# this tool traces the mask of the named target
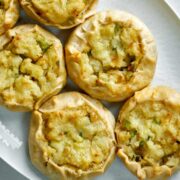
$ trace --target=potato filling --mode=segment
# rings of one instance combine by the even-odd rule
[[[166,165],[170,167],[177,167],[180,163],[180,118],[180,112],[175,112],[173,108],[164,104],[160,102],[147,102],[142,104],[138,104],[134,109],[130,111],[124,119],[120,123],[120,128],[121,130],[117,137],[121,147],[126,155],[127,155],[131,161],[135,161],[141,164],[142,167],[149,166],[157,166]]]
[[[26,33],[16,34],[10,42],[0,52],[0,94],[3,99],[6,103],[19,103],[26,106],[27,105],[33,107],[34,102],[58,85],[59,69],[59,59],[57,55],[57,52],[52,42],[47,40],[44,36],[34,30],[33,32]]]
[[[84,82],[89,84],[90,81],[93,86],[105,86],[112,90],[113,90],[114,86],[123,84],[130,80],[133,76],[133,74],[136,70],[139,63],[143,56],[143,49],[140,34],[138,30],[134,29],[130,23],[128,24],[109,23],[104,25],[102,24],[98,26],[93,27],[91,31],[83,32],[85,37],[87,40],[87,44],[77,56],[72,56],[72,60],[76,63],[78,63],[82,69],[83,79]]]
[[[3,25],[5,17],[5,14],[8,8],[9,8],[10,0],[0,0],[0,27]]]
[[[50,0],[31,0],[31,2],[36,11],[37,14],[45,19],[47,19],[51,22],[53,23],[70,24],[72,23],[73,25],[74,20],[76,17],[81,15],[87,6],[90,1],[90,0]]]
[[[60,166],[64,165],[69,166],[83,170],[87,170],[93,168],[99,168],[106,160],[110,152],[110,150],[113,144],[112,139],[107,129],[107,125],[103,121],[90,107],[85,105],[86,106],[81,106],[74,108],[67,108],[59,112],[55,112],[47,113],[43,114],[43,119],[45,120],[44,131],[45,137],[48,142],[49,152],[51,157],[54,162]]]

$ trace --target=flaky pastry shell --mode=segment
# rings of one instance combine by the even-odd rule
[[[95,14],[81,25],[77,27],[70,37],[65,49],[66,55],[66,62],[69,76],[77,85],[92,97],[113,102],[117,101],[121,101],[133,95],[135,91],[142,89],[150,83],[153,77],[157,58],[157,51],[155,41],[151,33],[145,25],[136,17],[126,12],[120,11],[106,11]]]
[[[18,0],[1,0],[0,3],[0,35],[1,35],[7,31],[9,29],[13,27],[16,23],[19,17],[19,4]]]
[[[116,126],[115,130],[117,141],[118,150],[117,155],[123,160],[125,164],[131,172],[135,174],[139,179],[165,179],[173,174],[176,170],[180,168],[180,100],[180,94],[173,90],[167,87],[160,86],[155,88],[146,88],[143,90],[138,92],[131,98],[125,104],[120,112]]]
[[[18,26],[8,31],[0,37],[0,100],[0,104],[1,104],[14,111],[29,111],[33,110],[35,105],[41,103],[50,97],[58,93],[62,89],[66,82],[66,73],[64,61],[63,49],[60,40],[50,33],[40,27],[36,25],[28,25],[24,25]]]
[[[66,179],[71,180],[78,179],[86,179],[104,172],[106,167],[111,163],[115,155],[115,140],[114,133],[115,121],[113,116],[110,111],[105,108],[100,102],[91,98],[86,95],[75,92],[67,92],[53,97],[33,112],[30,128],[29,141],[29,150],[32,163],[43,173],[51,179]]]
[[[46,25],[50,25],[55,26],[60,29],[69,29],[74,27],[83,22],[87,18],[93,14],[94,14],[94,8],[99,0],[69,0],[65,1],[59,0],[52,1],[42,0],[20,0],[21,5],[29,16]]]

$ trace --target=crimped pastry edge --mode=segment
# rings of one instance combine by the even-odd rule
[[[86,95],[76,92],[67,92],[53,97],[47,101],[40,107],[34,111],[31,120],[30,130],[29,137],[29,150],[32,163],[42,172],[46,175],[51,179],[66,179],[70,180],[79,179],[83,180],[88,179],[97,175],[104,173],[105,169],[111,164],[115,157],[115,152],[116,148],[115,143],[116,143],[114,134],[115,122],[114,117],[109,110],[104,107],[100,102],[91,98]],[[101,168],[95,171],[91,170],[85,171],[80,170],[77,174],[74,170],[70,168],[66,168],[62,166],[57,166],[52,160],[48,160],[48,156],[45,152],[46,147],[42,143],[37,140],[41,139],[42,133],[41,129],[43,121],[41,115],[41,113],[45,112],[49,112],[56,111],[71,104],[71,107],[75,107],[80,103],[84,102],[91,107],[103,118],[104,122],[108,125],[109,131],[112,136],[112,141],[114,142],[114,146],[111,147],[111,151],[106,161]],[[43,162],[45,162],[48,161],[48,162],[45,166]]]
[[[60,54],[58,54],[60,65],[61,76],[59,79],[59,85],[48,93],[44,94],[37,102],[34,102],[33,108],[30,106],[25,106],[21,104],[17,103],[8,103],[10,104],[5,103],[1,97],[0,98],[0,105],[7,107],[9,110],[17,112],[26,112],[31,111],[41,104],[54,95],[58,94],[62,89],[65,85],[67,80],[67,76],[65,66],[64,54],[62,45],[60,40],[53,35],[53,34],[42,28],[38,25],[34,24],[23,24],[25,25],[21,25],[14,27],[15,28],[9,30],[4,34],[1,36],[0,37],[0,50],[2,50],[4,45],[10,41],[16,34],[17,33],[19,33],[31,31],[34,29],[41,33],[42,34],[47,38],[53,40],[53,41],[55,45],[58,50],[57,52]]]
[[[180,94],[176,91],[166,86],[158,86],[154,88],[150,87],[147,87],[144,89],[135,93],[135,95],[128,100],[123,106],[119,113],[118,118],[115,129],[115,131],[116,137],[119,132],[119,124],[121,120],[121,119],[125,117],[126,113],[133,109],[138,103],[142,103],[149,100],[152,101],[163,101],[163,103],[167,104],[178,110],[180,109]],[[134,161],[130,161],[128,157],[124,152],[123,149],[118,147],[118,143],[117,141],[117,146],[118,148],[117,153],[118,157],[122,160],[127,168],[135,175],[141,180],[146,179],[154,179],[158,180],[162,179],[166,179],[170,176],[176,171],[180,169],[180,165],[176,168],[171,168],[165,165],[161,166],[157,169],[153,169],[152,167],[141,168],[140,164],[139,163]]]
[[[82,24],[76,28],[70,36],[68,41],[65,46],[65,51],[67,70],[70,77],[77,85],[87,93],[94,98],[111,102],[115,102],[122,101],[132,96],[134,92],[142,89],[149,85],[153,78],[155,70],[157,58],[158,54],[155,40],[153,36],[149,30],[143,22],[133,15],[129,13],[124,11],[112,10],[99,12],[91,17]],[[93,87],[89,85],[84,84],[79,78],[79,73],[77,76],[77,72],[80,71],[80,68],[75,71],[73,67],[70,66],[70,58],[73,53],[77,52],[76,48],[81,46],[82,38],[79,37],[83,29],[87,29],[89,24],[96,24],[99,22],[105,22],[107,17],[111,19],[111,21],[118,22],[124,22],[131,21],[133,26],[137,29],[140,29],[140,33],[144,44],[145,54],[142,60],[142,62],[138,68],[139,69],[136,73],[133,82],[127,84],[120,89],[116,89],[116,93],[112,94],[108,92],[109,90],[105,87]]]
[[[40,17],[35,11],[32,6],[30,2],[27,2],[27,0],[20,0],[20,3],[23,8],[27,14],[31,17],[44,24],[50,26],[54,26],[60,29],[70,29],[84,22],[85,20],[86,19],[91,16],[95,13],[95,7],[96,7],[99,0],[93,0],[93,1],[86,11],[84,13],[82,17],[83,18],[77,18],[75,19],[75,23],[71,25],[68,25],[64,26],[60,24],[56,24],[49,22],[43,18]]]

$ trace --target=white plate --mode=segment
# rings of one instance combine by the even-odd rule
[[[180,49],[180,22],[173,12],[169,8],[164,2],[163,0],[146,0],[142,1],[138,0],[100,0],[98,7],[98,11],[108,9],[116,9],[128,11],[139,17],[149,27],[157,41],[159,55],[157,67],[154,79],[152,85],[166,85],[180,91],[180,57],[179,53]],[[0,157],[4,160],[11,166],[19,172],[29,179],[36,180],[47,179],[37,171],[32,165],[29,158],[27,141],[30,116],[30,113],[16,113],[10,112],[4,108],[0,108],[0,121],[23,143],[19,149],[12,150],[12,148],[5,145],[0,140]],[[118,179],[127,180],[132,180],[136,179],[125,167],[121,161],[117,158],[113,163],[111,167],[101,176],[94,179],[99,180],[120,180]],[[55,28],[47,28],[54,33],[61,39],[63,43],[67,40],[68,35],[71,31],[60,31]],[[116,117],[121,103],[108,104],[106,104]],[[23,12],[19,23],[23,23],[36,22],[25,16]],[[77,89],[69,80],[67,90]],[[174,180],[180,179],[180,173],[177,173],[169,179]],[[8,139],[12,139],[11,135]],[[7,133],[5,130],[5,134]]]

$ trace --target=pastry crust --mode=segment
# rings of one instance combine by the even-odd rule
[[[146,88],[143,90],[138,92],[131,98],[125,104],[120,112],[116,126],[115,130],[117,141],[118,150],[117,155],[123,160],[125,164],[129,169],[132,172],[140,179],[156,178],[160,178],[165,179],[165,177],[171,176],[173,172],[180,168],[180,100],[180,94],[173,90],[169,88],[162,86],[154,88]]]
[[[104,11],[97,14],[90,18],[73,32],[66,45],[65,52],[66,50],[66,62],[69,75],[74,82],[88,94],[95,98],[113,102],[117,101],[121,101],[133,95],[135,91],[142,89],[150,83],[153,77],[157,58],[157,51],[155,41],[152,35],[146,26],[136,17],[126,12],[120,11]]]
[[[96,5],[98,2],[98,0],[69,0],[65,1],[61,0],[61,1],[57,0],[53,1],[41,0],[20,0],[21,5],[24,9],[28,15],[42,23],[46,25],[50,25],[55,26],[60,29],[69,29],[74,27],[84,22],[84,20],[93,14],[94,14],[94,9]]]
[[[84,179],[103,173],[105,169],[112,161],[115,155],[115,140],[114,133],[115,121],[113,115],[98,101],[77,92],[67,92],[53,97],[42,105],[41,107],[34,111],[31,121],[29,139],[29,149],[32,162],[41,172],[50,177],[50,179]]]
[[[9,29],[13,27],[16,23],[19,17],[19,4],[18,0],[1,0],[0,3],[0,35],[1,35],[7,31]]]
[[[38,105],[50,97],[58,93],[62,89],[66,82],[66,72],[65,68],[63,51],[62,46],[60,40],[50,33],[46,31],[40,27],[36,25],[22,25],[14,28],[8,31],[0,37],[0,60],[1,58],[0,67],[0,104],[4,105],[11,110],[16,111],[29,111],[33,110],[36,102],[38,107]]]

